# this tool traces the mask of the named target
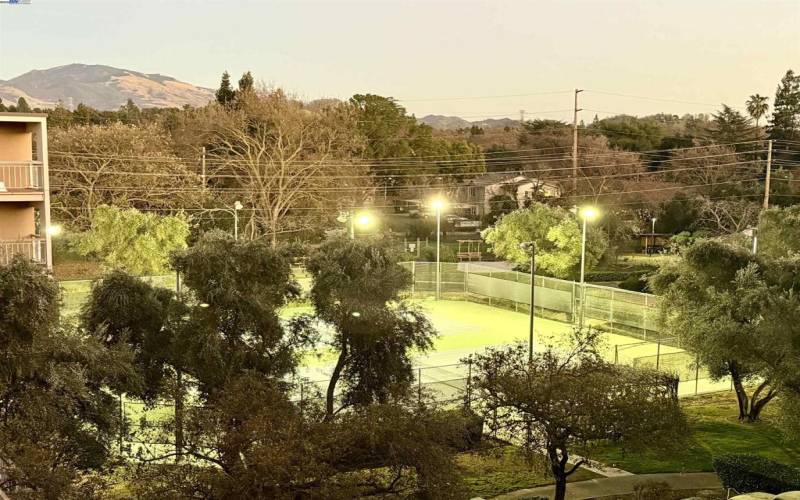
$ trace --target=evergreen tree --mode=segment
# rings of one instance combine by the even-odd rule
[[[3,104],[1,97],[0,100],[0,112],[4,112],[7,111],[5,104]]]
[[[18,100],[17,105],[17,112],[23,113],[27,113],[31,112],[31,109],[24,97],[20,97]]]
[[[709,133],[710,137],[718,144],[729,144],[746,141],[752,139],[750,120],[739,112],[724,104],[722,110],[714,115],[711,129]]]
[[[798,136],[798,122],[800,118],[800,75],[796,75],[792,70],[788,70],[782,80],[776,91],[771,122],[769,129],[771,139],[778,140],[797,140]]]
[[[232,101],[235,97],[235,92],[231,85],[230,77],[229,73],[226,71],[222,74],[220,86],[216,93],[216,99],[219,104],[226,105]]]
[[[254,87],[254,80],[252,76],[250,71],[243,74],[238,83],[238,93],[243,94],[253,91]]]

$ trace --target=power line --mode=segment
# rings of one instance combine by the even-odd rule
[[[586,91],[592,93],[613,96],[645,100],[676,103],[698,105],[718,108],[720,104],[714,104],[703,102],[691,101],[668,98],[663,98],[657,97],[636,95],[587,89]]]

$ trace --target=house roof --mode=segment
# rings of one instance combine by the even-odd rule
[[[488,173],[475,178],[470,181],[471,184],[479,186],[487,186],[499,184],[513,184],[536,183],[543,185],[550,185],[555,187],[557,185],[544,180],[519,174],[510,174]]]

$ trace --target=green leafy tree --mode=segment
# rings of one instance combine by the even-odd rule
[[[731,108],[723,103],[722,110],[717,113],[713,114],[713,120],[709,131],[709,135],[713,141],[719,144],[732,144],[751,140],[753,136],[749,118],[743,115],[738,111]],[[750,146],[744,145],[737,145],[735,149],[740,150],[745,149]]]
[[[396,256],[388,245],[376,241],[341,239],[326,241],[309,260],[308,269],[314,280],[311,295],[317,317],[333,328],[332,347],[339,353],[326,392],[326,416],[329,420],[338,411],[348,406],[390,402],[404,393],[414,379],[410,354],[412,350],[423,351],[430,349],[435,332],[427,317],[419,310],[400,300],[400,293],[410,285],[411,274],[399,265]],[[341,406],[335,409],[337,387],[341,381],[344,387],[341,391]]]
[[[396,158],[403,158],[402,173],[393,162],[374,162],[371,167],[377,184],[387,186],[403,184],[414,184],[415,180],[412,174],[427,174],[424,178],[430,179],[432,173],[461,174],[465,176],[486,171],[480,147],[462,140],[452,140],[434,137],[433,130],[430,126],[418,123],[415,117],[407,114],[406,109],[398,104],[394,99],[371,94],[356,94],[349,101],[357,116],[358,129],[365,139],[363,156],[370,159],[385,160]],[[447,175],[447,181],[460,180],[458,176]]]
[[[677,397],[677,381],[662,373],[611,364],[603,360],[595,348],[597,334],[592,332],[578,332],[574,346],[567,350],[551,347],[538,352],[529,360],[526,346],[522,345],[490,350],[473,358],[473,381],[482,413],[500,436],[521,440],[526,454],[534,466],[548,471],[555,480],[555,500],[565,499],[568,477],[594,456],[598,445],[610,442],[618,444],[631,451],[652,450],[677,444],[686,428]]]
[[[651,287],[662,296],[664,334],[678,338],[681,346],[696,356],[714,379],[731,376],[738,402],[738,416],[741,421],[758,421],[762,408],[778,394],[778,386],[771,377],[768,360],[772,351],[760,335],[762,318],[771,293],[760,262],[747,249],[712,240],[702,240],[686,249],[679,264],[663,268],[652,278]],[[756,388],[749,395],[747,386],[752,382]]]
[[[501,217],[494,226],[483,231],[482,236],[498,257],[514,262],[521,266],[529,266],[530,254],[519,246],[525,242],[532,241],[536,243],[536,265],[538,269],[562,278],[574,276],[580,263],[582,232],[582,227],[575,215],[561,208],[534,202],[529,208],[517,210]],[[604,233],[589,221],[587,229],[586,258],[586,268],[589,269],[599,261],[606,249],[608,244]]]
[[[796,75],[792,70],[788,70],[782,79],[777,89],[773,105],[773,111],[769,126],[770,138],[778,140],[798,140],[798,123],[800,123],[800,75]]]
[[[238,83],[238,95],[241,95],[255,91],[254,90],[254,79],[250,71],[243,74]]]
[[[182,215],[172,216],[161,216],[150,213],[143,213],[133,209],[123,209],[107,206],[100,206],[93,212],[90,229],[78,243],[78,251],[84,255],[94,255],[100,258],[108,268],[120,268],[137,275],[163,274],[168,271],[170,253],[186,247],[186,240],[189,235],[188,221]]]
[[[658,148],[664,136],[664,130],[652,120],[645,118],[639,118],[623,115],[604,119],[589,127],[589,130],[596,129],[603,135],[607,137],[609,144],[613,147],[629,151],[644,151]]]
[[[222,105],[226,105],[234,101],[235,95],[235,91],[232,87],[229,74],[226,70],[222,75],[221,79],[220,86],[216,92],[216,99],[218,103]]]
[[[755,94],[750,96],[746,102],[746,108],[748,113],[753,120],[755,120],[755,125],[758,130],[759,127],[759,122],[762,117],[765,116],[769,108],[768,97],[759,94]]]
[[[277,312],[289,300],[298,296],[299,287],[291,275],[291,255],[286,248],[275,249],[263,241],[234,241],[226,232],[212,231],[204,234],[193,246],[173,256],[173,267],[181,274],[191,305],[188,328],[195,334],[182,345],[188,359],[185,370],[198,382],[200,395],[207,400],[214,400],[229,381],[245,373],[256,373],[266,377],[280,378],[293,370],[297,362],[295,350],[305,346],[306,341],[285,328]]]
[[[19,97],[16,107],[16,111],[22,113],[28,113],[32,111],[31,107],[29,105],[24,97]]]
[[[59,284],[41,267],[17,256],[7,267],[0,267],[0,382],[0,459],[3,471],[3,489],[15,498],[72,498],[94,496],[88,474],[106,467],[119,428],[118,401],[103,388],[117,385],[132,376],[129,353],[124,350],[108,350],[93,339],[62,323],[59,318]]]
[[[772,208],[762,211],[759,218],[757,231],[758,239],[758,252],[771,258],[782,258],[800,254],[800,204],[784,208]]]

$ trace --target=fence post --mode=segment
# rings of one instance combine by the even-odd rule
[[[464,294],[468,293],[469,270],[469,262],[465,262],[464,265]]]
[[[491,307],[492,303],[492,297],[490,293],[489,296],[489,304]],[[492,276],[492,272],[490,267],[489,272],[489,277],[491,280]]]
[[[615,296],[615,292],[612,288],[611,293],[611,295],[609,311],[609,316],[610,328],[612,333],[615,332],[614,327],[614,308]]]
[[[647,325],[648,317],[648,297],[649,296],[645,295],[645,305],[643,315],[643,326],[644,338],[645,342],[647,340],[648,324]]]
[[[660,364],[660,356],[661,344],[661,340],[660,337],[657,343],[656,366],[656,370],[659,370]]]
[[[699,377],[699,356],[696,356],[695,365],[695,395],[699,394],[698,393]]]
[[[614,363],[615,365],[618,364],[618,344],[615,344],[614,349]]]
[[[468,361],[468,371],[466,389],[466,407],[469,411],[471,408],[471,387],[472,365],[472,361],[471,357]]]
[[[421,254],[420,239],[421,238],[417,237],[416,242],[416,249],[417,257],[420,257]]]
[[[416,272],[415,267],[416,261],[412,259],[411,263],[412,267],[411,273],[412,271],[411,297],[414,298],[415,289],[416,277]]]

